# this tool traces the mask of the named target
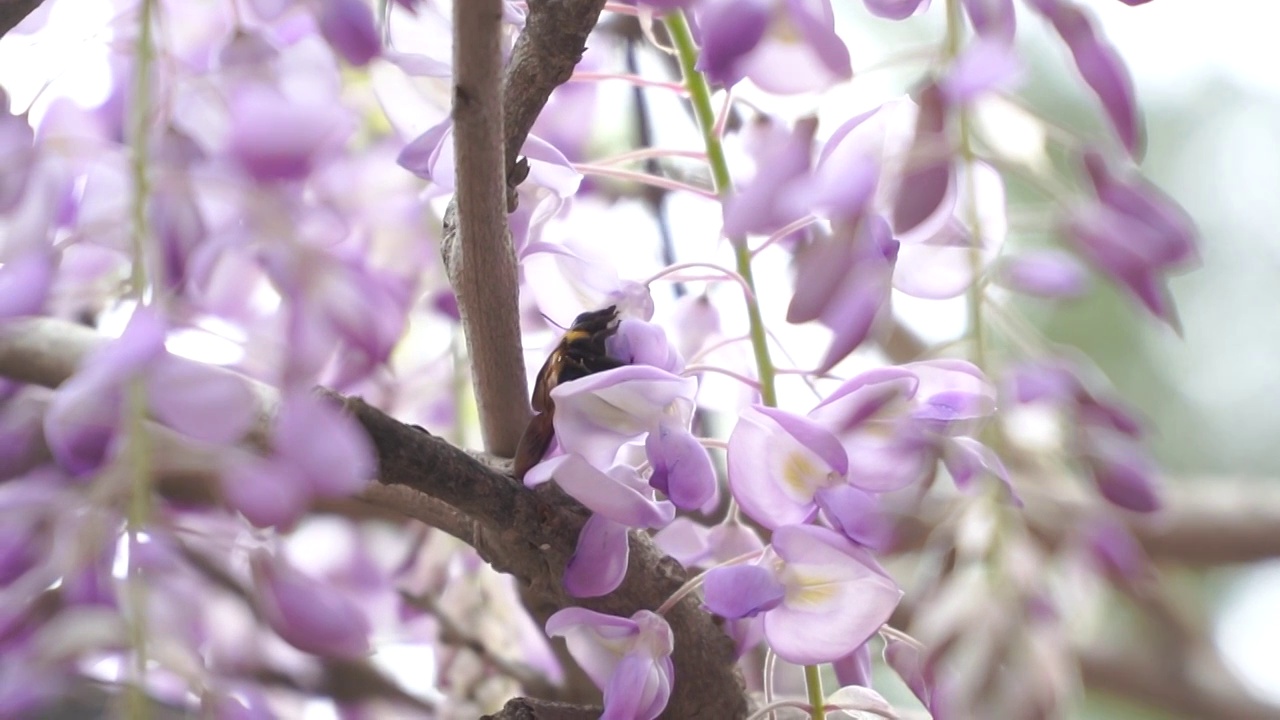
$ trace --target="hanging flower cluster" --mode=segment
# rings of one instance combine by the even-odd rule
[[[421,535],[351,509],[377,471],[373,442],[314,386],[360,394],[392,414],[453,440],[468,437],[472,415],[457,300],[438,259],[441,221],[456,182],[449,3],[352,0],[113,0],[104,63],[112,80],[102,103],[0,99],[0,339],[39,337],[39,320],[92,326],[97,344],[51,382],[50,367],[0,378],[0,717],[30,716],[56,704],[85,679],[123,686],[140,698],[222,718],[289,716],[321,696],[345,716],[397,712],[461,718],[495,712],[510,695],[567,677],[548,642],[558,636],[601,694],[605,719],[648,720],[663,715],[686,681],[668,612],[686,596],[717,617],[765,704],[892,717],[896,710],[869,686],[875,649],[934,717],[1025,717],[1068,702],[1072,657],[1046,568],[1064,559],[1030,542],[1022,504],[1060,478],[1093,514],[1066,546],[1117,586],[1136,587],[1149,568],[1116,516],[1160,507],[1159,471],[1141,444],[1148,429],[1082,360],[1065,358],[1017,322],[1014,297],[1066,301],[1088,293],[1092,268],[1158,321],[1179,328],[1168,279],[1197,263],[1196,232],[1183,211],[1135,170],[1145,140],[1132,80],[1089,11],[1073,0],[966,0],[931,9],[928,0],[863,0],[872,16],[892,20],[945,11],[947,32],[913,80],[868,108],[818,108],[811,98],[856,84],[842,7],[828,0],[646,0],[609,4],[573,79],[558,89],[520,151],[529,168],[509,220],[529,366],[536,367],[555,329],[580,313],[614,307],[603,370],[555,383],[547,396],[553,438],[522,479],[527,489],[554,484],[588,511],[561,586],[581,607],[560,607],[538,628],[513,582],[488,574],[477,554],[437,532]],[[1056,244],[1030,250],[1007,218],[1020,178],[979,121],[979,111],[1012,98],[1027,72],[1015,40],[1020,21],[1050,27],[1101,110],[1102,131],[1053,141],[1071,176],[1031,178],[1053,204],[1033,233]],[[691,574],[667,604],[615,614],[597,611],[627,579],[635,546],[651,540]],[[964,303],[969,328],[936,348],[914,342],[894,302]],[[1047,415],[1061,432],[1042,456],[1018,443],[1017,417]],[[537,3],[504,2],[502,51],[510,58]],[[920,551],[909,604],[888,556]],[[52,31],[71,0],[46,0],[51,10],[13,32]],[[377,657],[414,648],[417,687]],[[673,55],[683,78],[648,77],[660,50]],[[993,672],[1030,657],[1026,691]],[[612,92],[621,80],[638,88],[629,124]],[[936,522],[927,541],[908,537],[914,515]],[[692,103],[693,115],[657,112],[671,97]],[[769,111],[778,95],[815,112]],[[822,667],[830,666],[842,689],[824,693]],[[793,693],[803,665],[807,702],[781,697]],[[980,652],[993,673],[964,664]],[[646,34],[612,30],[637,19]],[[640,146],[613,129],[631,125]]]

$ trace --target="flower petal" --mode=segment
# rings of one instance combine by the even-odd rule
[[[613,591],[622,583],[628,566],[629,554],[628,527],[597,514],[593,514],[584,525],[580,533],[574,554],[567,565],[564,576],[564,586],[571,596],[581,598],[603,596]]]
[[[735,619],[754,616],[777,607],[785,598],[786,588],[777,580],[772,569],[758,565],[735,565],[710,569],[703,580],[704,604],[710,611],[727,619]]]

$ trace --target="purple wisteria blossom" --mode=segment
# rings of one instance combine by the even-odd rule
[[[779,94],[790,94],[822,90],[852,76],[849,53],[842,40],[834,33],[834,14],[829,0],[806,2],[798,0],[701,0],[696,7],[703,48],[697,66],[713,81],[730,87],[746,77],[766,91]]]
[[[662,616],[646,610],[637,611],[630,619],[607,615],[581,608],[566,608],[552,615],[545,624],[548,636],[565,638],[570,652],[604,694],[605,707],[601,720],[651,720],[659,715],[667,705],[675,679],[671,657],[674,641],[671,629]]]
[[[759,564],[710,570],[704,584],[706,607],[730,619],[762,615],[764,637],[780,658],[798,664],[833,662],[854,652],[887,620],[903,593],[867,552],[831,530],[810,525],[789,525],[776,529],[772,538],[773,555]]]
[[[1182,210],[1155,188],[1130,174],[1116,168],[1097,151],[1087,151],[1083,158],[1083,164],[1094,193],[1094,199],[1070,209],[1063,223],[1062,232],[1077,250],[1098,269],[1116,280],[1153,315],[1177,329],[1180,325],[1166,285],[1166,275],[1186,270],[1198,263],[1195,228]]]

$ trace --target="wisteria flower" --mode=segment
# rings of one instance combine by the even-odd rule
[[[729,487],[744,513],[770,529],[810,521],[818,509],[817,494],[844,482],[848,469],[848,457],[835,435],[808,419],[763,406],[754,406],[741,415],[728,443],[728,467]]]
[[[349,659],[360,657],[369,652],[369,619],[360,608],[336,589],[309,577],[279,558],[274,558],[260,550],[251,557],[251,568],[263,616],[280,637],[298,649],[317,655]]]
[[[1187,270],[1198,262],[1195,228],[1182,210],[1155,188],[1130,174],[1120,172],[1095,150],[1084,153],[1083,163],[1097,200],[1069,210],[1062,232],[1078,251],[1097,268],[1118,282],[1154,316],[1178,328],[1176,310],[1166,285],[1167,274]]]
[[[249,429],[254,417],[253,397],[246,383],[229,372],[170,355],[163,348],[167,329],[163,319],[152,308],[138,307],[121,336],[88,357],[76,374],[56,391],[45,418],[45,436],[57,462],[76,476],[90,473],[109,460],[122,428],[126,394],[130,382],[141,382],[150,413],[166,425],[194,439],[212,443],[226,443],[240,438]]]
[[[832,530],[810,525],[789,525],[776,529],[771,540],[774,556],[757,565],[730,566],[709,571],[704,584],[705,604],[711,611],[730,619],[762,615],[765,639],[781,659],[798,664],[829,663],[853,653],[869,639],[889,617],[903,593],[867,552]]]
[[[686,426],[692,409],[697,386],[697,379],[680,377],[650,365],[629,365],[598,373],[558,386],[551,393],[556,409],[554,420],[556,436],[566,452],[580,455],[597,468],[610,468],[621,445],[657,428],[665,417],[679,417]]]
[[[698,25],[702,32],[702,47],[697,66],[713,81],[730,87],[746,77],[766,91],[781,94],[792,94],[826,89],[837,82],[853,77],[848,50],[834,30],[834,14],[829,0],[806,2],[798,0],[702,0],[697,6]]]
[[[670,658],[675,643],[670,628],[662,616],[646,610],[637,611],[630,619],[604,614],[580,608],[565,608],[551,616],[546,623],[547,636],[564,637],[571,655],[604,693],[604,710],[601,720],[651,720],[661,713],[669,701],[674,681],[674,667]]]
[[[1071,52],[1080,75],[1099,98],[1115,132],[1123,145],[1131,155],[1139,155],[1144,141],[1142,121],[1138,109],[1132,80],[1122,59],[1116,51],[1099,32],[1092,17],[1084,10],[1069,0],[1028,0],[1028,5],[1048,19]]]

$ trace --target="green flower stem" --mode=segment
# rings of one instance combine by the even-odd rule
[[[689,93],[696,121],[702,133],[713,183],[717,193],[722,199],[727,198],[732,189],[732,182],[720,136],[717,132],[709,85],[705,76],[696,69],[698,53],[686,16],[680,9],[665,16],[665,24],[674,45],[686,88]],[[752,346],[757,368],[762,402],[769,407],[777,407],[776,373],[769,351],[765,329],[758,304],[751,263],[751,256],[744,237],[730,238],[735,254],[736,270],[750,289],[752,296],[746,299]],[[812,720],[825,720],[825,702],[819,666],[809,665],[804,668]]]
[[[665,24],[673,42],[698,125],[702,132],[713,183],[717,194],[723,199],[731,192],[732,184],[722,142],[715,128],[715,113],[712,107],[710,90],[706,77],[696,69],[698,52],[684,11],[677,10],[665,16]],[[753,297],[746,299],[752,346],[758,372],[762,402],[769,407],[777,407],[775,369],[770,356],[765,329],[757,300]],[[735,254],[736,270],[756,297],[750,254],[744,238],[730,238]]]
[[[958,130],[958,151],[968,170],[965,175],[968,194],[967,211],[974,244],[970,257],[973,282],[967,292],[969,334],[972,345],[971,358],[978,367],[985,367],[985,354],[982,310],[984,289],[978,278],[983,269],[982,254],[982,230],[977,209],[976,184],[973,172],[976,154],[973,148],[972,123],[967,107],[957,108]],[[964,28],[963,12],[959,0],[946,0],[947,26],[944,44],[946,57],[953,59],[960,54]]]
[[[144,381],[139,377],[128,384],[125,407],[125,421],[129,440],[125,459],[131,475],[127,521],[129,537],[129,568],[126,583],[126,594],[130,617],[129,635],[134,654],[134,680],[127,689],[128,717],[145,720],[150,716],[150,704],[144,686],[148,660],[146,623],[147,615],[147,590],[144,579],[137,568],[137,553],[141,535],[152,515],[152,448],[145,424],[147,401]],[[132,291],[141,306],[148,301],[147,244],[147,204],[150,188],[147,175],[148,163],[148,125],[151,119],[151,79],[154,57],[153,20],[156,0],[141,0],[138,12],[139,31],[136,48],[134,86],[130,139],[132,154],[131,174],[133,182],[131,243],[133,254],[131,277]]]
[[[154,60],[153,18],[156,0],[142,0],[139,5],[139,30],[136,48],[134,86],[130,139],[132,154],[131,175],[133,183],[132,210],[133,224],[131,242],[133,254],[133,263],[131,276],[132,290],[141,302],[145,297],[147,288],[146,237],[147,218],[146,214],[149,186],[147,174],[148,149],[148,125],[151,113],[151,77]]]

